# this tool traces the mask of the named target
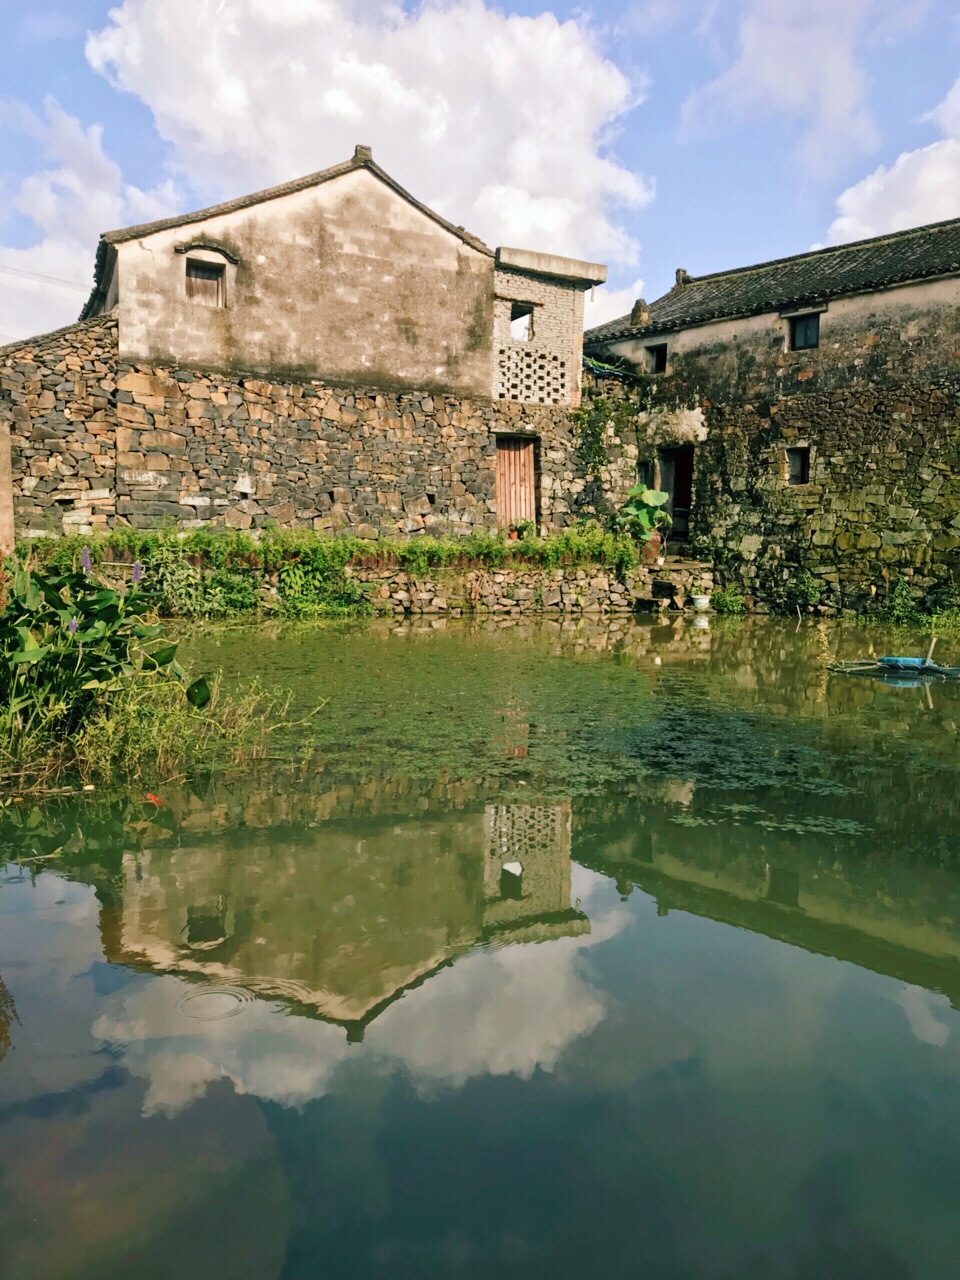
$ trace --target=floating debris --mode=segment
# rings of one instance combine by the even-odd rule
[[[838,674],[870,677],[895,687],[913,688],[922,687],[926,682],[942,680],[960,680],[960,667],[950,667],[933,662],[932,655],[937,640],[933,638],[926,658],[902,656],[888,656],[831,662],[827,669]]]

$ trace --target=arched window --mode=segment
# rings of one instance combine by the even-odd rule
[[[176,252],[186,258],[184,275],[186,300],[193,304],[218,308],[227,307],[238,259],[232,254],[216,245],[200,242],[176,247]]]

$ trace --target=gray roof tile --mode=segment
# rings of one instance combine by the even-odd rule
[[[641,327],[630,325],[630,314],[587,331],[584,338],[586,349],[595,349],[612,340],[649,335],[686,328],[721,319],[731,319],[826,302],[832,297],[871,291],[903,282],[960,273],[960,218],[703,277],[689,277],[649,306],[650,323]]]

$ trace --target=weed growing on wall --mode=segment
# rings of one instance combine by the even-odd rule
[[[202,529],[180,535],[174,530],[148,532],[120,529],[93,540],[70,537],[38,540],[23,551],[43,568],[74,573],[85,546],[96,570],[119,585],[128,580],[134,563],[142,565],[144,587],[153,592],[162,615],[190,618],[230,618],[262,611],[302,619],[363,613],[371,609],[363,588],[348,572],[349,567],[397,567],[418,578],[445,569],[547,568],[599,566],[622,578],[639,562],[636,542],[624,533],[612,533],[595,521],[582,521],[568,529],[541,539],[527,529],[525,537],[507,540],[502,533],[477,530],[462,538],[361,539],[348,535],[332,537],[307,530],[264,530],[256,537],[239,531]]]
[[[822,584],[807,570],[798,570],[788,582],[784,590],[784,603],[791,608],[815,608],[821,601],[823,594]]]
[[[920,627],[941,639],[955,640],[960,638],[960,609],[952,592],[948,593],[930,610],[921,609],[912,597],[908,586],[902,577],[898,577],[881,603],[876,615],[880,621],[901,628],[915,630]]]
[[[711,597],[711,605],[715,613],[722,615],[735,616],[743,615],[746,611],[746,603],[744,597],[737,587],[733,586],[715,591]]]

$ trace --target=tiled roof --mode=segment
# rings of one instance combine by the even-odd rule
[[[373,161],[368,147],[357,147],[353,159],[289,182],[197,211],[105,233],[101,236],[96,255],[94,288],[79,318],[83,320],[92,317],[101,303],[105,285],[104,276],[109,247],[134,239],[141,239],[161,231],[182,227],[217,216],[228,214],[317,186],[357,169],[365,168],[407,201],[469,246],[492,258],[494,252],[482,241],[459,226],[455,226],[425,205],[418,201]]]
[[[587,331],[584,338],[586,349],[597,348],[612,340],[688,328],[716,320],[737,318],[823,303],[836,296],[866,292],[904,282],[960,273],[960,218],[747,267],[700,277],[688,277],[649,306],[649,322],[641,326],[633,325],[630,314]]]

